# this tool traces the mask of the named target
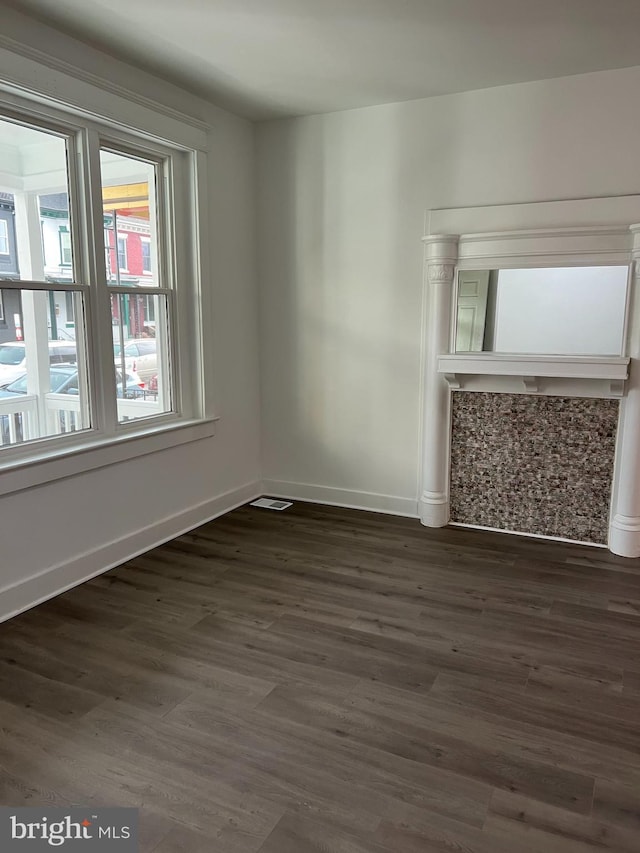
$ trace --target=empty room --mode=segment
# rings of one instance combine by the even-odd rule
[[[0,852],[60,850],[150,853],[640,853],[640,4],[635,0],[183,0],[0,0]]]

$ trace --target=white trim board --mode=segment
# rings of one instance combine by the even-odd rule
[[[139,530],[120,539],[91,551],[86,552],[63,564],[59,564],[28,578],[0,589],[0,622],[10,618],[93,578],[182,534],[229,512],[261,495],[262,490],[260,481],[248,483]]]
[[[579,229],[590,228],[611,228],[617,226],[628,228],[630,224],[640,222],[640,193],[621,196],[560,200],[475,207],[434,209],[427,212],[427,235],[446,234],[469,235],[470,238],[480,233],[494,236],[494,232],[529,232],[542,229],[546,232],[563,228]]]
[[[271,497],[315,503],[413,518],[418,518],[418,510],[417,499],[329,487],[320,485],[272,480],[263,480],[263,494]]]
[[[123,434],[113,439],[99,439],[93,444],[85,444],[70,450],[63,447],[53,451],[45,446],[43,455],[8,464],[5,469],[0,462],[0,496],[34,487],[57,480],[73,477],[79,474],[188,443],[214,437],[218,418],[195,421],[187,421],[168,427],[161,425],[142,434]]]

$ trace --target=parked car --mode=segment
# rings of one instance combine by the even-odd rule
[[[15,341],[0,344],[0,386],[8,383],[19,377],[27,371],[25,341]],[[77,362],[76,342],[62,341],[48,341],[49,359],[51,365]]]
[[[77,365],[58,365],[50,368],[50,393],[67,394],[77,396],[79,392],[79,379]],[[145,398],[145,393],[144,385],[136,374],[127,371],[123,389],[122,375],[120,371],[116,371],[117,393],[118,398],[134,399]],[[3,446],[10,443],[9,420],[13,418],[16,431],[17,441],[23,441],[22,420],[22,413],[0,415],[0,433]],[[0,399],[16,398],[28,394],[27,383],[27,373],[17,379],[0,387]]]
[[[124,342],[124,357],[126,370],[137,373],[143,382],[147,383],[153,375],[157,373],[157,344],[155,338],[138,338]],[[114,346],[114,357],[116,366],[121,367],[121,357],[122,347],[117,342]]]
[[[50,392],[79,395],[78,370],[75,365],[64,366],[60,365],[50,368]],[[144,385],[137,374],[127,371],[123,394],[122,375],[120,371],[116,371],[117,387],[117,396],[121,398],[134,399],[144,396]],[[12,382],[1,386],[0,387],[0,398],[5,398],[27,393],[27,373]]]
[[[65,367],[61,366],[49,368],[50,383],[49,392],[79,394],[78,381],[78,369],[74,366]],[[27,374],[25,373],[10,383],[5,384],[0,387],[0,398],[7,398],[27,394]]]

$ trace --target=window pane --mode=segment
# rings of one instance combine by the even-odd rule
[[[72,251],[70,234],[67,228],[63,226],[59,227],[60,250],[61,266],[69,266],[72,262]]]
[[[66,140],[58,136],[0,119],[0,147],[2,151],[2,177],[0,181],[0,277],[18,280],[70,282],[74,280],[71,245],[71,229],[69,208]],[[66,252],[60,239],[61,228],[67,235]]]
[[[101,166],[106,265],[108,283],[114,285],[145,286],[160,286],[157,270],[156,179],[156,168],[154,164],[108,151],[101,150]]]
[[[119,269],[126,272],[127,270],[127,261],[126,240],[123,236],[118,236],[117,243],[118,265]]]
[[[118,417],[120,423],[135,419],[153,416],[172,411],[167,314],[167,300],[164,295],[133,293],[112,294],[111,299],[114,348],[114,365],[116,373]]]
[[[83,327],[77,337],[65,328],[67,298],[71,295],[76,319],[84,316],[81,293],[3,289],[2,296],[7,314],[6,327],[0,329],[0,447],[4,448],[19,443],[86,429],[90,427],[87,385],[86,357]]]
[[[151,251],[150,241],[147,239],[143,239],[141,244],[142,254],[142,269],[143,273],[151,274]]]
[[[9,234],[8,223],[6,218],[0,218],[0,255],[9,255]]]

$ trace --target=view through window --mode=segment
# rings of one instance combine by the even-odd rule
[[[114,343],[115,367],[123,378],[125,393],[129,396],[137,394],[137,388],[143,389],[136,407],[120,406],[119,421],[170,411],[168,300],[170,294],[163,281],[164,271],[158,261],[160,222],[158,215],[157,168],[155,164],[108,150],[102,150],[100,156],[107,282],[111,292],[111,309]]]

